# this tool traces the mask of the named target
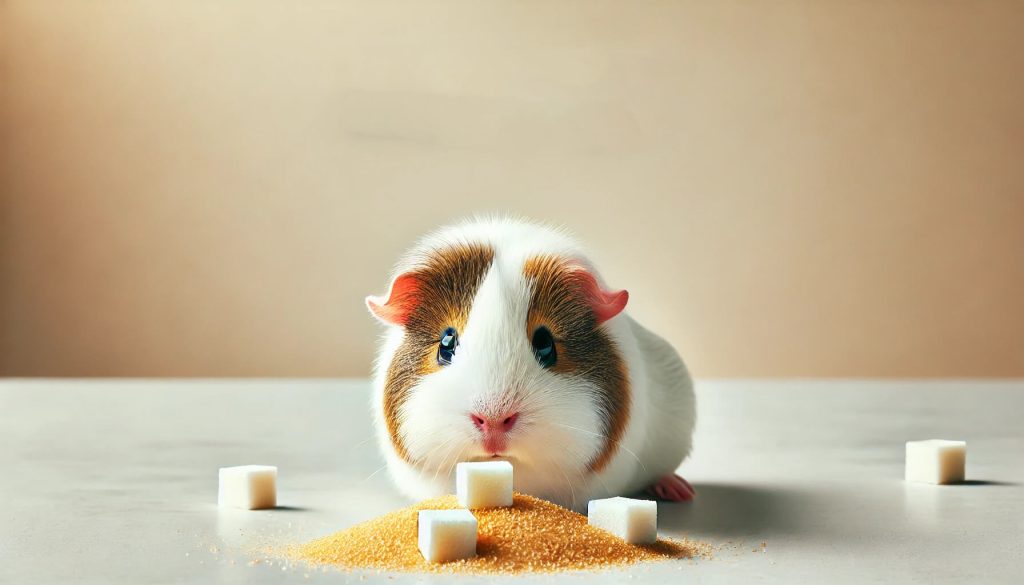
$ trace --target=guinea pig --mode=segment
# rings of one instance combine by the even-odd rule
[[[690,452],[696,417],[692,381],[682,360],[670,344],[626,315],[627,291],[608,289],[580,246],[563,230],[519,219],[499,217],[473,220],[446,227],[422,238],[398,263],[387,294],[365,299],[370,312],[387,327],[374,367],[373,406],[377,435],[390,474],[400,491],[416,500],[453,492],[455,464],[463,461],[508,460],[514,465],[514,489],[578,510],[592,499],[650,491],[661,499],[676,501],[693,499],[693,487],[674,472]]]

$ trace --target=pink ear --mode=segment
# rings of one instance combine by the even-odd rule
[[[389,324],[404,326],[418,303],[419,298],[417,293],[421,283],[417,277],[410,273],[404,273],[395,278],[386,297],[374,296],[366,296],[366,304],[372,314],[382,321]]]
[[[627,290],[611,291],[603,289],[592,274],[584,268],[580,267],[573,270],[574,276],[579,282],[593,311],[598,324],[603,323],[619,314],[626,306],[629,296]]]

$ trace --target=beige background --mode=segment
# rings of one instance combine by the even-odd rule
[[[631,312],[676,343],[698,376],[1024,376],[1024,2],[452,2],[60,2],[29,0],[0,3],[0,137],[0,373],[7,375],[280,376],[366,375],[378,329],[361,305],[364,294],[383,292],[389,266],[417,234],[473,211],[509,210],[564,222],[590,243],[608,281],[631,290]]]

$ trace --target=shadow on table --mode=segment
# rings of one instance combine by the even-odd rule
[[[777,487],[754,487],[724,484],[696,484],[697,497],[692,503],[660,503],[658,513],[659,528],[696,537],[722,537],[747,538],[772,534],[824,534],[831,531],[822,519],[820,496],[797,490]]]

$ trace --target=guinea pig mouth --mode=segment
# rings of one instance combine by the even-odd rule
[[[497,453],[495,454],[478,456],[469,458],[468,461],[476,462],[493,461],[508,461],[514,464],[516,459],[505,453]]]

